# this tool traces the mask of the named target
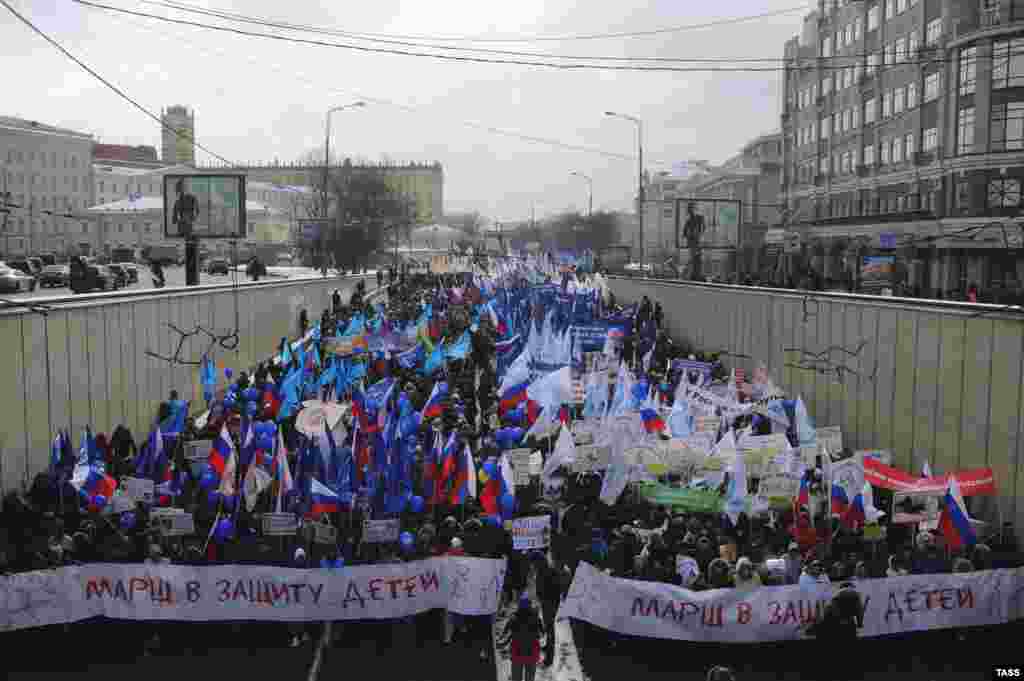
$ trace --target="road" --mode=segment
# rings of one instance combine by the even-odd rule
[[[66,287],[56,288],[38,288],[34,291],[29,293],[13,294],[4,294],[3,298],[13,300],[40,299],[50,297],[61,297],[72,295],[70,289]],[[271,267],[267,269],[269,276],[260,280],[274,279],[280,277],[290,278],[301,277],[319,276],[319,270],[302,267]],[[185,267],[166,267],[164,271],[167,287],[185,286]],[[144,290],[153,288],[151,272],[147,266],[138,264],[139,274],[139,281],[121,290]],[[223,284],[232,282],[232,275],[212,275],[200,271],[200,284]],[[239,272],[238,279],[239,283],[244,283],[252,280],[244,275],[244,268]],[[374,273],[371,269],[368,273]]]

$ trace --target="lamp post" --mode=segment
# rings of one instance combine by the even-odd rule
[[[365,106],[365,102],[361,101],[333,107],[328,109],[326,113],[325,138],[325,160],[323,174],[322,201],[323,217],[326,223],[328,216],[328,185],[329,163],[329,153],[331,122],[331,113]],[[321,240],[325,237],[321,234]]]
[[[643,148],[642,121],[638,118],[628,115],[610,111],[606,111],[604,115],[624,119],[633,122],[637,127],[638,153],[638,179],[637,210],[639,230],[640,246],[640,270],[643,274],[645,244],[644,243],[644,221],[643,217],[644,197],[643,168]]]
[[[588,183],[588,217],[592,217],[593,189],[593,181],[591,177],[583,173],[574,170],[570,175],[582,178]]]

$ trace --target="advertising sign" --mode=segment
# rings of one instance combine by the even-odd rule
[[[895,271],[896,256],[889,255],[885,256],[865,256],[862,261],[861,272],[861,284],[862,288],[882,288],[890,285]]]
[[[169,238],[180,238],[195,237],[203,239],[216,238],[243,239],[247,237],[245,175],[215,175],[211,174],[191,175],[168,174],[164,176],[163,194],[164,200],[164,237]]]

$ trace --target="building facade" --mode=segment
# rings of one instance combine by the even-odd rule
[[[443,204],[444,172],[440,163],[426,164],[382,164],[356,165],[347,160],[342,165],[331,167],[330,172],[333,179],[361,173],[377,173],[396,194],[410,198],[415,204],[415,223],[420,224],[433,224],[442,220],[444,215]],[[298,186],[311,187],[315,191],[323,186],[323,165],[273,163],[265,165],[244,166],[230,172],[245,172],[250,181],[288,186]],[[205,168],[212,172],[215,168]]]
[[[159,165],[159,161],[155,147],[146,145],[131,146],[129,145],[101,144],[96,143],[93,147],[93,160],[100,162]]]
[[[195,127],[194,112],[189,111],[186,106],[174,105],[163,111],[161,117],[164,124],[161,131],[162,139],[162,162],[173,166],[177,164],[195,166]]]
[[[688,271],[690,255],[685,247],[680,249],[681,231],[687,219],[688,204],[693,200],[696,212],[704,214],[706,229],[702,242],[705,246],[703,274],[721,281],[733,281],[744,275],[757,275],[770,264],[761,252],[764,232],[780,223],[779,194],[781,187],[781,133],[769,133],[751,140],[737,154],[718,166],[702,165],[683,178],[663,173],[648,182],[645,189],[644,239],[649,260],[653,263],[667,263],[666,269],[684,273]]]
[[[49,213],[63,214],[84,211],[92,202],[92,160],[93,137],[87,134],[14,117],[0,116],[0,197],[6,196],[10,212],[0,214],[0,227],[3,238],[0,242],[5,257],[52,251],[63,251],[73,236],[75,221]]]
[[[1022,257],[1021,184],[1024,179],[1024,3],[1019,0],[878,0],[857,2],[829,0],[805,18],[802,34],[786,43],[783,91],[783,196],[788,224],[800,235],[799,252],[788,258],[783,270],[790,283],[811,273],[828,287],[863,289],[870,271],[885,268],[893,288],[902,294],[962,298],[973,286],[981,299],[999,302],[1024,294],[1024,261]]]

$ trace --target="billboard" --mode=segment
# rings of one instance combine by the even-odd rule
[[[164,175],[164,233],[166,238],[184,238],[192,236],[202,239],[217,238],[244,239],[246,235],[245,175],[224,175],[203,174],[199,175]]]
[[[708,199],[704,200],[683,198],[676,200],[677,207],[675,219],[677,249],[688,248],[687,224],[697,225],[702,222],[703,226],[700,241],[701,248],[736,248],[741,214],[739,200],[723,199]],[[691,216],[690,206],[694,208]]]
[[[883,288],[891,285],[895,269],[896,260],[895,256],[887,255],[885,256],[865,256],[862,261],[861,274],[861,288]]]

